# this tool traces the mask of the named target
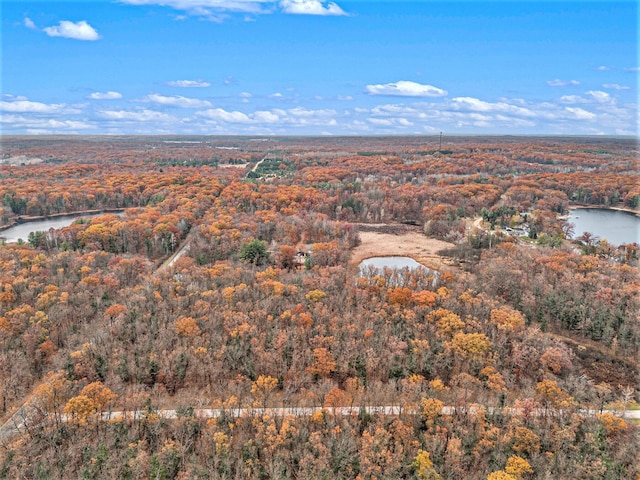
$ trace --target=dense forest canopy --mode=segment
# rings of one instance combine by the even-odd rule
[[[0,422],[0,478],[470,478],[487,479],[570,478],[637,478],[638,426],[613,414],[639,405],[640,289],[638,243],[616,245],[588,233],[576,237],[567,216],[571,208],[585,206],[640,211],[640,189],[637,140],[620,138],[558,137],[483,137],[438,139],[429,137],[4,137],[0,162],[0,225],[9,226],[36,218],[91,211],[104,214],[0,246]],[[374,250],[384,256],[402,252],[438,271],[359,271],[358,262]],[[234,408],[324,407],[311,415],[233,414]],[[138,411],[136,418],[101,421],[101,412]],[[371,413],[365,406],[402,406],[401,414]],[[197,410],[215,408],[228,413],[205,419]],[[29,420],[18,432],[11,430],[19,412]],[[359,414],[339,415],[338,407],[358,407]],[[166,409],[175,410],[176,419],[163,418]]]

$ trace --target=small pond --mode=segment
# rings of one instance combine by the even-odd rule
[[[26,242],[31,232],[43,231],[48,232],[51,228],[55,229],[59,229],[70,225],[80,218],[88,219],[106,214],[104,213],[93,214],[73,215],[30,221],[18,224],[5,230],[0,231],[0,239],[8,243],[14,243],[21,239]],[[107,212],[122,216],[124,212]]]
[[[438,282],[439,274],[436,270],[432,270],[409,257],[397,256],[392,256],[388,257],[374,257],[363,260],[359,265],[359,275],[366,277],[372,277],[376,275],[386,279],[387,285],[394,286],[402,286],[409,282],[409,278],[412,274],[428,281],[432,286],[436,286]]]
[[[583,233],[588,232],[615,245],[634,243],[640,243],[640,217],[628,212],[606,209],[575,209],[570,211],[570,216],[569,220],[574,226],[574,231],[573,238],[580,237]]]

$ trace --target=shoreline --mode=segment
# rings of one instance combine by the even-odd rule
[[[22,215],[14,218],[13,222],[6,224],[0,226],[0,232],[16,226],[32,222],[67,217],[81,217],[84,215],[95,215],[111,213],[119,213],[124,212],[127,208],[108,208],[104,209],[98,209],[64,213],[59,213],[41,216],[30,216]]]
[[[589,205],[579,204],[577,205],[570,205],[569,210],[595,209],[600,210],[608,210],[619,211],[631,214],[637,217],[640,217],[640,210],[627,207],[600,206],[594,205]]]

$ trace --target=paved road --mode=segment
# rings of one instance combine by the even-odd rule
[[[308,417],[320,412],[325,412],[338,416],[349,416],[358,415],[364,409],[365,413],[372,414],[393,416],[417,414],[415,410],[396,406],[351,406],[349,407],[292,407],[258,408],[210,409],[194,409],[194,416],[202,418],[217,418],[223,416],[234,417],[261,416],[268,415],[273,417],[290,416]],[[142,418],[148,415],[148,411],[133,411],[127,412],[117,411],[102,414],[102,420],[125,418]],[[626,419],[640,419],[640,410],[628,410],[624,412],[617,412],[609,410],[598,411],[594,410],[578,410],[585,416],[600,413],[612,413]],[[465,412],[473,414],[479,410],[475,407],[466,407],[444,406],[441,413],[447,416]],[[177,410],[158,410],[153,412],[162,418],[173,419],[178,417]],[[504,412],[515,415],[519,415],[523,413],[516,409],[508,409]],[[534,411],[534,415],[541,416],[548,412],[541,410]],[[498,412],[502,409],[487,407],[489,413]]]
[[[396,406],[367,406],[361,407],[352,406],[346,407],[325,408],[321,407],[296,407],[262,408],[208,409],[195,409],[193,415],[199,418],[218,418],[224,416],[235,418],[268,415],[274,417],[294,416],[301,417],[309,417],[318,412],[325,412],[331,415],[342,416],[357,416],[363,410],[368,414],[394,416],[416,414],[415,410]],[[26,429],[31,416],[27,410],[30,407],[22,407],[13,417],[0,428],[0,445],[5,443],[18,433],[23,433]],[[144,418],[149,415],[148,411],[140,410],[136,411],[116,411],[103,413],[100,418],[103,422],[113,419],[137,419]],[[476,413],[478,409],[474,407],[466,407],[444,406],[442,411],[443,415],[450,415],[466,413]],[[624,412],[616,412],[604,409],[602,413],[612,413],[628,420],[635,419],[640,419],[640,410],[628,410]],[[166,409],[168,410],[157,410],[152,412],[165,419],[174,419],[179,417],[176,410]],[[601,412],[595,410],[579,410],[582,415],[594,415]],[[521,411],[514,409],[508,409],[505,413],[520,415]],[[541,415],[546,413],[542,410],[533,411],[533,415]],[[501,410],[489,406],[487,410],[491,413]],[[69,421],[67,417],[63,414],[61,421]]]

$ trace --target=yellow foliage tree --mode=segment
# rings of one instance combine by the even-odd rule
[[[508,474],[513,476],[518,479],[519,478],[526,474],[530,474],[534,472],[530,464],[524,459],[518,456],[512,456],[506,461],[505,472]]]
[[[270,395],[277,386],[278,384],[278,379],[268,376],[260,375],[253,383],[251,388],[251,392],[254,398],[254,405],[259,406],[266,407],[267,402]]]
[[[495,325],[499,330],[507,332],[515,331],[525,326],[525,320],[522,314],[518,311],[506,306],[494,309],[492,309],[490,317],[491,323]]]
[[[444,403],[436,398],[423,398],[420,403],[420,418],[424,421],[426,425],[430,426],[435,424],[437,418],[442,414]]]
[[[604,413],[595,415],[602,424],[605,430],[609,436],[613,436],[620,433],[625,432],[629,428],[623,419],[616,416],[612,413],[608,412]]]
[[[92,400],[85,395],[78,395],[80,396],[73,397],[68,401],[64,408],[64,412],[68,417],[69,421],[82,425],[86,425],[90,416],[96,411],[96,406]]]
[[[90,384],[84,387],[79,395],[88,397],[93,403],[97,411],[100,412],[110,403],[115,400],[118,396],[101,382],[97,381]]]
[[[195,319],[191,317],[180,316],[177,320],[175,326],[175,330],[177,334],[184,337],[188,337],[192,338],[198,336],[202,333]]]
[[[515,441],[511,449],[517,453],[522,453],[531,455],[540,451],[540,437],[528,428],[519,426],[515,428]]]
[[[305,295],[305,298],[310,301],[315,303],[319,301],[325,297],[326,293],[321,290],[315,289],[316,290],[312,290]]]
[[[518,480],[513,476],[509,474],[502,470],[499,470],[488,475],[487,480]]]
[[[555,381],[546,379],[536,385],[536,399],[544,406],[559,409],[568,408],[572,408],[575,404],[573,397],[569,396]]]
[[[471,333],[467,334],[462,332],[458,332],[454,336],[451,342],[451,347],[465,358],[475,358],[484,356],[491,348],[492,344],[486,335],[481,333]]]
[[[434,470],[433,463],[430,458],[430,455],[427,451],[419,449],[417,454],[414,460],[413,465],[415,469],[416,476],[421,480],[438,480],[442,477]]]

